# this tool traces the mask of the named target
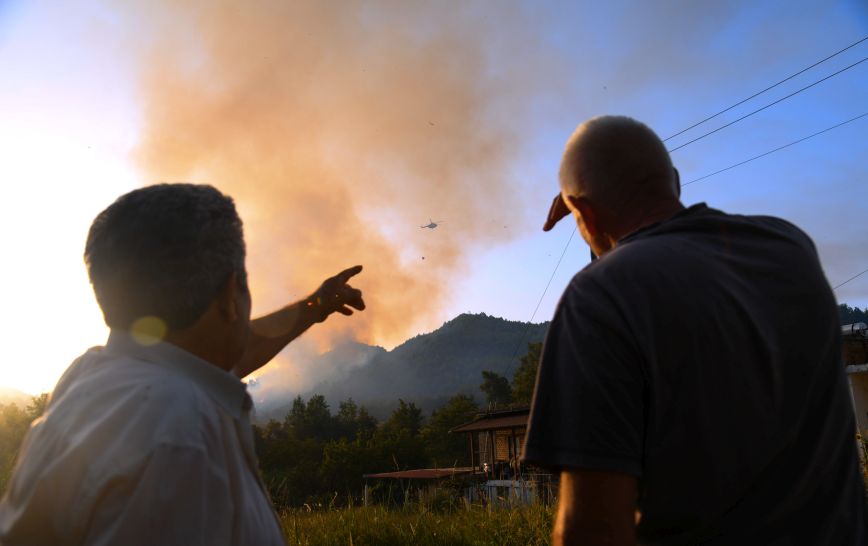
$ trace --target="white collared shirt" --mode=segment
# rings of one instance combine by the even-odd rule
[[[72,364],[58,383],[44,416],[33,423],[26,437],[8,491],[0,503],[0,544],[105,545],[285,545],[277,517],[259,478],[249,414],[253,406],[244,383],[231,374],[167,342],[143,347],[126,333],[113,331],[105,348],[92,348]]]

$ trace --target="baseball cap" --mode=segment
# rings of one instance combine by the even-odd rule
[[[562,198],[561,193],[558,193],[555,197],[550,208],[547,219],[543,227],[543,231],[550,231],[559,220],[570,214],[570,211],[566,204]]]

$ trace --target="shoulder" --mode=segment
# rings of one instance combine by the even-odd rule
[[[789,239],[801,244],[809,247],[813,250],[815,246],[812,240],[808,234],[800,228],[787,220],[778,217],[762,215],[746,216],[740,217],[762,226],[771,232],[775,233],[784,238]]]
[[[215,405],[195,382],[164,368],[132,357],[90,352],[76,364],[76,368],[53,395],[52,404],[46,415],[46,424],[70,431],[91,430],[95,432],[93,440],[98,440],[100,431],[126,435],[131,444],[141,450],[148,450],[148,445],[160,442],[181,445],[200,445],[209,429],[216,426],[220,416]]]
[[[712,232],[725,233],[731,236],[737,236],[741,234],[753,237],[761,235],[769,239],[775,239],[786,240],[814,248],[813,243],[808,235],[796,225],[782,218],[768,215],[748,215],[728,213],[715,209],[704,207],[694,216],[696,223],[701,226],[708,226]],[[684,223],[689,223],[691,218],[687,217]],[[677,221],[674,226],[678,227]]]

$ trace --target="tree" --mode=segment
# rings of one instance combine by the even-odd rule
[[[328,404],[323,395],[313,395],[306,404],[300,396],[295,398],[291,409],[285,420],[286,427],[290,430],[294,437],[300,440],[311,438],[322,440],[330,439],[336,437],[336,420],[331,414]]]
[[[486,399],[489,404],[499,405],[507,405],[511,402],[512,398],[511,388],[508,380],[504,377],[492,371],[482,371],[483,381],[480,388],[486,396]]]
[[[306,405],[304,400],[299,394],[293,401],[291,409],[285,418],[285,425],[287,429],[293,433],[296,437],[300,437],[305,427]]]
[[[307,404],[305,418],[308,431],[308,436],[323,440],[332,439],[335,435],[335,420],[332,416],[328,405],[323,395],[314,395],[309,399]]]
[[[367,409],[363,406],[359,409],[356,421],[356,435],[357,439],[366,440],[370,440],[374,435],[378,427],[378,423],[377,419],[369,414]]]
[[[22,409],[16,404],[0,404],[0,497],[4,493],[11,475],[20,447],[32,421],[42,415],[48,400],[48,394],[43,394],[32,398],[26,409]]]
[[[839,317],[841,324],[850,324],[858,322],[868,322],[868,308],[860,310],[858,307],[852,307],[845,303],[843,303],[838,306]]]
[[[345,401],[339,403],[339,410],[336,416],[338,434],[338,438],[345,438],[353,441],[357,435],[357,431],[358,407],[351,397]]]
[[[541,355],[542,347],[542,343],[528,343],[528,353],[520,359],[520,364],[513,377],[512,388],[512,399],[513,403],[523,405],[530,405],[535,385],[537,372]]]
[[[384,424],[383,429],[385,433],[395,436],[405,432],[409,437],[414,437],[418,435],[423,422],[422,411],[412,402],[406,402],[402,399],[399,399],[399,407],[394,410],[389,418]]]
[[[433,412],[428,423],[421,432],[421,437],[428,453],[429,460],[434,467],[443,467],[464,466],[469,463],[469,451],[464,433],[451,434],[450,430],[471,420],[479,410],[473,397],[465,394],[460,394],[450,398],[446,404]]]
[[[422,411],[413,403],[399,399],[399,406],[392,413],[389,418],[375,434],[371,442],[380,471],[413,468],[418,468],[426,463],[425,449],[419,437],[419,433],[423,423]]]

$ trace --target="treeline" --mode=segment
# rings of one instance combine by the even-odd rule
[[[401,400],[388,419],[380,423],[350,399],[340,403],[337,413],[332,414],[323,396],[315,395],[308,400],[296,399],[290,412],[282,422],[273,420],[263,427],[255,427],[255,440],[262,475],[276,506],[299,506],[306,504],[360,501],[364,485],[363,474],[426,467],[448,468],[469,465],[469,453],[464,436],[449,434],[450,429],[471,419],[478,410],[476,402],[468,395],[456,395],[426,420],[421,411],[414,403]]]
[[[469,449],[465,436],[448,433],[453,427],[471,420],[478,411],[528,405],[531,400],[542,343],[531,343],[511,379],[491,371],[483,371],[480,388],[486,404],[480,408],[471,395],[457,395],[425,417],[421,409],[412,402],[401,400],[388,418],[380,422],[350,398],[341,402],[334,413],[323,396],[315,395],[306,400],[295,398],[290,410],[282,421],[272,420],[263,426],[254,427],[256,447],[264,480],[277,506],[297,506],[313,502],[345,502],[349,499],[361,499],[364,483],[363,474],[418,468],[443,468],[469,465]],[[48,402],[48,394],[33,397],[25,408],[13,403],[0,404],[0,496],[5,492],[22,441],[32,421],[42,415]],[[840,303],[839,316],[841,323],[868,322],[868,310]],[[384,495],[381,482],[375,485],[375,494]]]
[[[345,504],[349,502],[361,502],[365,483],[364,474],[423,468],[450,468],[470,465],[469,446],[465,434],[450,434],[451,429],[472,419],[481,409],[471,395],[459,394],[427,416],[412,402],[401,400],[388,418],[380,422],[351,399],[341,402],[334,413],[322,395],[314,395],[307,400],[297,397],[283,421],[271,420],[263,427],[254,427],[256,447],[263,478],[277,507],[311,504]],[[504,409],[512,405],[524,405],[530,402],[541,344],[530,344],[511,381],[493,372],[484,372],[481,387],[490,409]],[[373,497],[379,501],[386,500],[390,494],[399,494],[402,487],[379,480],[370,480]]]
[[[24,409],[14,403],[4,404],[0,403],[0,496],[5,492],[22,442],[31,422],[42,415],[48,402],[48,394],[43,394],[32,398],[29,404]]]
[[[862,322],[868,323],[868,308],[860,309],[857,307],[852,307],[847,304],[839,304],[839,318],[842,325]]]

